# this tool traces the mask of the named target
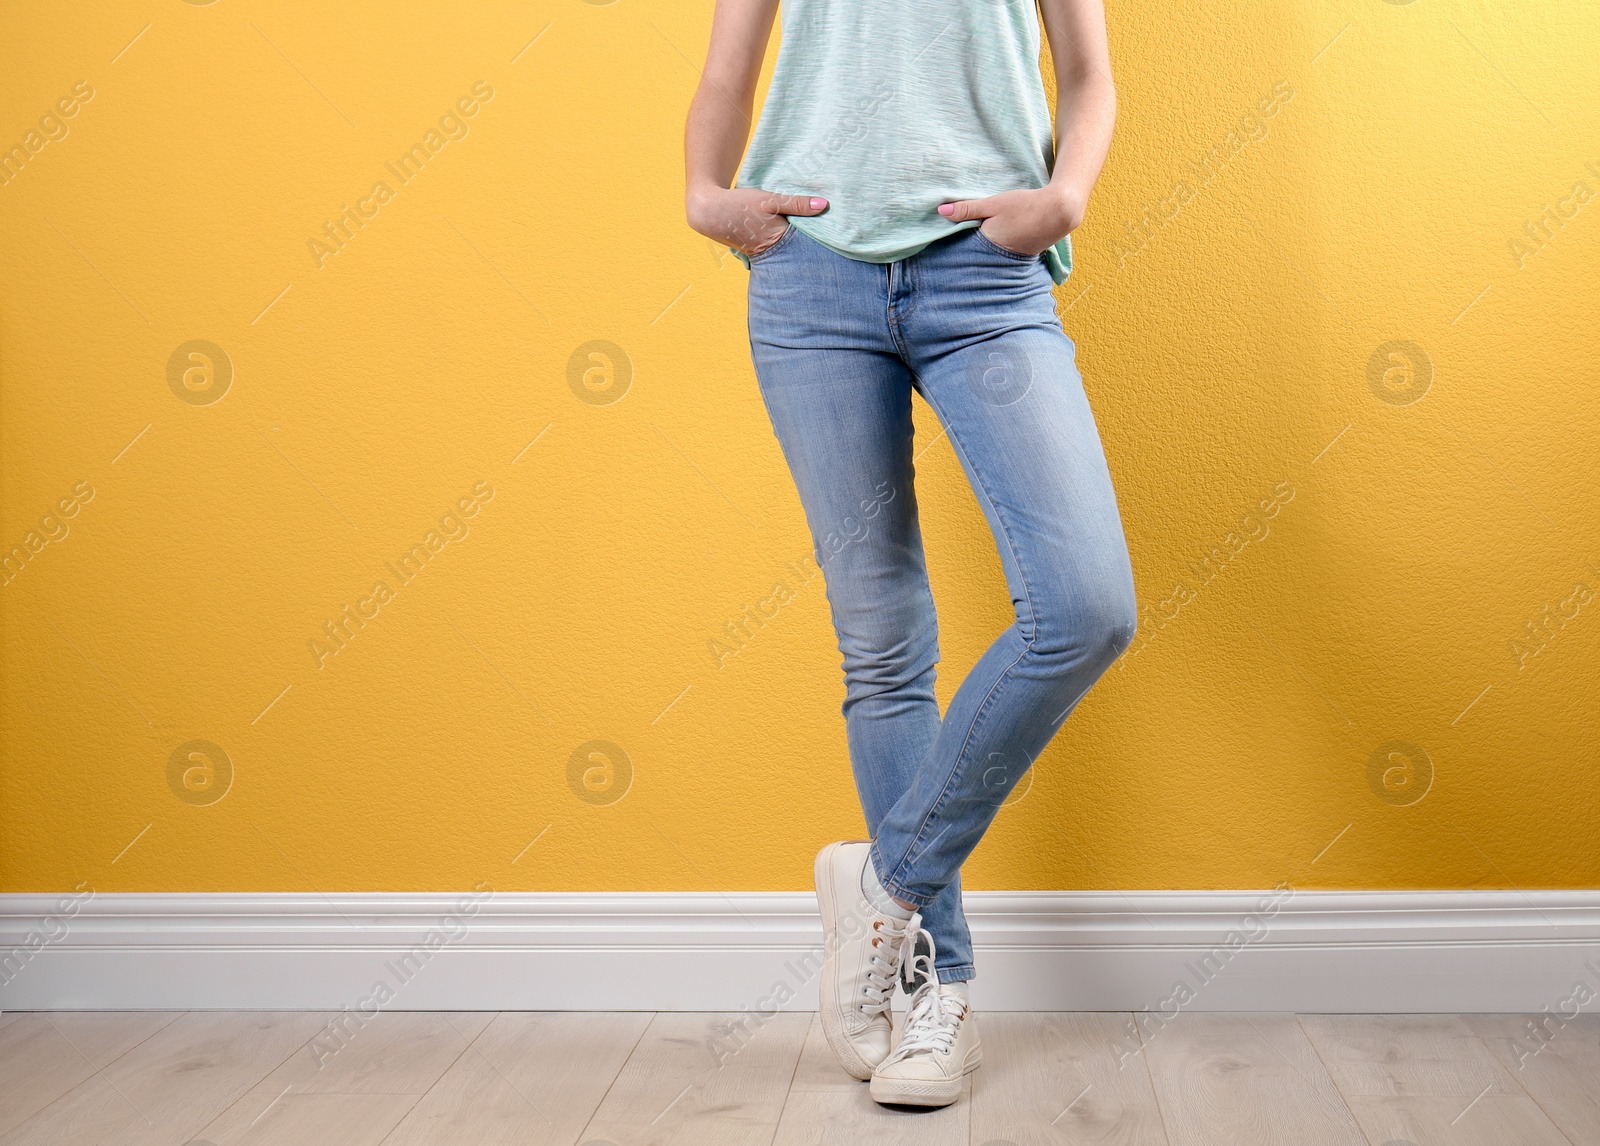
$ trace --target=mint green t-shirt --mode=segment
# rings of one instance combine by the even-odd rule
[[[940,203],[1047,185],[1054,162],[1052,123],[1040,70],[1040,28],[1034,0],[781,0],[781,44],[765,104],[737,180],[739,186],[828,198],[830,207],[818,217],[792,216],[791,223],[804,234],[843,256],[884,264],[911,256],[938,238],[983,222],[951,223],[936,212]],[[1042,253],[1054,281],[1064,282],[1071,269],[1070,236]]]

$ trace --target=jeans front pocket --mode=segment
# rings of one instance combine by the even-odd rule
[[[1041,258],[1040,254],[1030,255],[1008,249],[994,242],[981,232],[981,228],[974,228],[973,233],[979,242],[990,251],[1013,260],[1023,262],[1032,262]]]
[[[796,229],[791,221],[780,237],[771,245],[755,255],[746,256],[752,266],[768,259],[791,240]]]

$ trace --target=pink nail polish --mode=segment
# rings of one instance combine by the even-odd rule
[[[822,209],[827,207],[828,203],[825,198],[817,197],[810,198],[810,206],[814,209]]]
[[[948,216],[952,214],[954,209],[953,204],[940,204],[937,209],[942,216]]]

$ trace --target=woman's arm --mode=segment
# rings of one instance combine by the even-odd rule
[[[1102,0],[1038,0],[1057,76],[1056,161],[1049,184],[1043,189],[1013,191],[977,200],[958,201],[938,208],[952,222],[982,218],[981,231],[998,245],[1024,253],[1039,253],[1082,224],[1089,196],[1109,152],[1116,104]]]
[[[751,130],[751,111],[764,55],[778,7],[778,0],[717,0],[705,68],[688,113],[685,131],[686,213],[692,229],[753,256],[780,239],[787,225],[785,215],[818,215],[828,206],[825,198],[796,195],[779,195],[752,188],[730,189]]]

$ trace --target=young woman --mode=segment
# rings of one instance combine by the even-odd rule
[[[686,128],[688,224],[733,249],[749,268],[749,336],[760,392],[804,504],[844,660],[846,740],[871,840],[831,843],[816,857],[815,876],[825,937],[821,1019],[831,1050],[880,1102],[943,1105],[953,1102],[982,1055],[965,987],[974,972],[958,874],[1004,800],[1086,691],[1132,640],[1137,612],[1127,548],[1102,447],[1051,289],[1071,272],[1071,240],[1108,150],[1115,108],[1102,0],[988,0],[784,0],[781,47],[767,98],[747,154],[753,98],[779,0],[717,0],[707,61]],[[913,492],[912,390],[936,412],[994,533],[1016,618],[980,659],[940,717],[935,696],[936,626]],[[1040,13],[1059,81],[1054,136],[1039,64]],[[913,994],[897,1038],[889,1005],[897,979]]]

